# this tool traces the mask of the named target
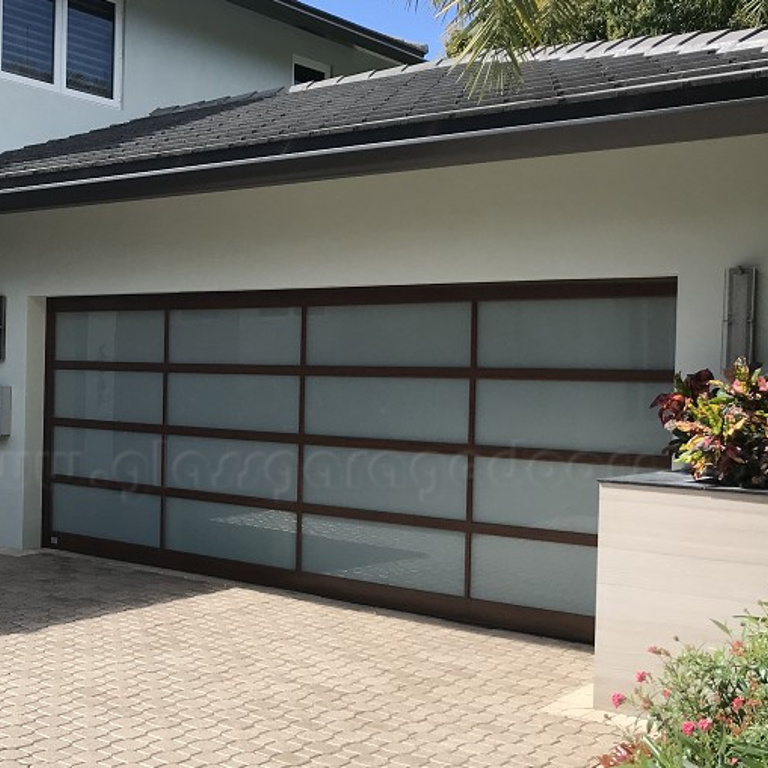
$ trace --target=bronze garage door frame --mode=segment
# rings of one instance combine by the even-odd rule
[[[669,458],[659,455],[554,450],[543,447],[507,448],[477,443],[475,434],[477,382],[489,379],[502,380],[670,383],[672,370],[483,368],[478,365],[478,305],[482,301],[652,297],[677,295],[677,278],[624,279],[264,291],[250,292],[49,298],[47,317],[42,546],[121,560],[199,573],[471,623],[588,642],[594,641],[593,617],[504,604],[471,598],[472,535],[479,534],[596,547],[598,538],[593,534],[477,522],[474,518],[473,463],[478,456],[661,469],[669,467]],[[471,359],[468,367],[319,366],[307,364],[307,320],[309,308],[327,306],[456,302],[468,302],[471,307]],[[306,380],[308,376],[393,377],[467,380],[469,384],[469,423],[466,443],[360,438],[307,434],[305,427]],[[465,590],[460,597],[303,572],[302,567],[302,518],[305,514],[460,532],[465,535]],[[466,519],[458,520],[305,503],[303,496],[304,456],[306,446],[344,447],[467,456]],[[301,357],[299,365],[177,364],[169,362],[169,312],[181,309],[222,309],[290,306],[301,310]],[[164,549],[165,498],[170,497],[289,511],[297,516],[296,567],[293,571]],[[174,426],[168,423],[168,376],[175,373],[291,375],[299,378],[299,417],[297,434]],[[166,442],[169,435],[269,442],[296,445],[298,453],[297,501],[286,501],[166,487]],[[160,497],[160,549],[58,532],[52,528],[52,490],[54,483],[136,492]],[[157,363],[56,361],[56,318],[61,312],[159,310],[164,313],[164,360]],[[55,417],[54,380],[56,370],[127,371],[155,372],[163,375],[162,421],[159,425]],[[62,427],[149,433],[161,436],[161,474],[158,486],[52,474],[53,428]]]

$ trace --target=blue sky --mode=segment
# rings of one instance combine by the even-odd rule
[[[412,7],[408,9],[406,0],[304,0],[307,4],[393,36],[430,44],[429,58],[438,57],[442,52],[441,36],[443,29],[442,23],[435,19],[431,3],[427,0],[420,0],[417,11]]]

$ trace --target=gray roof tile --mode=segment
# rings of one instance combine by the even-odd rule
[[[399,125],[500,113],[525,121],[531,109],[610,99],[630,92],[647,93],[720,78],[727,81],[765,76],[768,91],[768,32],[746,30],[714,34],[681,35],[566,46],[541,50],[521,63],[521,81],[507,76],[504,87],[487,90],[480,100],[470,89],[474,75],[463,66],[445,60],[346,77],[282,90],[254,93],[158,110],[146,118],[0,155],[0,188],[29,184],[52,174],[118,173],[129,164],[174,165],[180,158],[193,163],[212,154],[230,151],[275,154],[295,150],[284,143],[350,133],[359,142],[363,133],[390,124]]]

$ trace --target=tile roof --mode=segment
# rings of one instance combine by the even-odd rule
[[[259,92],[160,110],[147,117],[80,135],[0,154],[0,189],[28,185],[71,174],[106,176],[134,168],[171,168],[223,157],[278,156],[303,149],[311,141],[316,146],[355,146],[376,140],[377,129],[397,130],[402,138],[418,135],[419,127],[437,122],[447,130],[466,119],[499,114],[509,123],[531,125],[541,121],[542,109],[554,120],[567,106],[604,105],[616,99],[668,92],[680,94],[687,88],[715,83],[760,82],[761,94],[768,94],[768,31],[754,29],[568,45],[538,51],[522,63],[522,80],[507,79],[505,87],[487,90],[480,99],[470,88],[471,77],[462,65],[445,60],[344,77],[267,92]]]

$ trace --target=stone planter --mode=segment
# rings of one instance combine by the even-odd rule
[[[640,669],[653,671],[658,660],[647,652],[648,645],[663,646],[674,652],[676,635],[682,642],[698,645],[720,644],[726,638],[710,619],[725,620],[748,609],[756,609],[758,600],[768,600],[768,492],[724,489],[693,481],[688,475],[674,472],[662,472],[601,482],[597,590],[594,705],[599,709],[610,709],[610,696],[614,691],[629,692],[634,686],[634,673]]]

